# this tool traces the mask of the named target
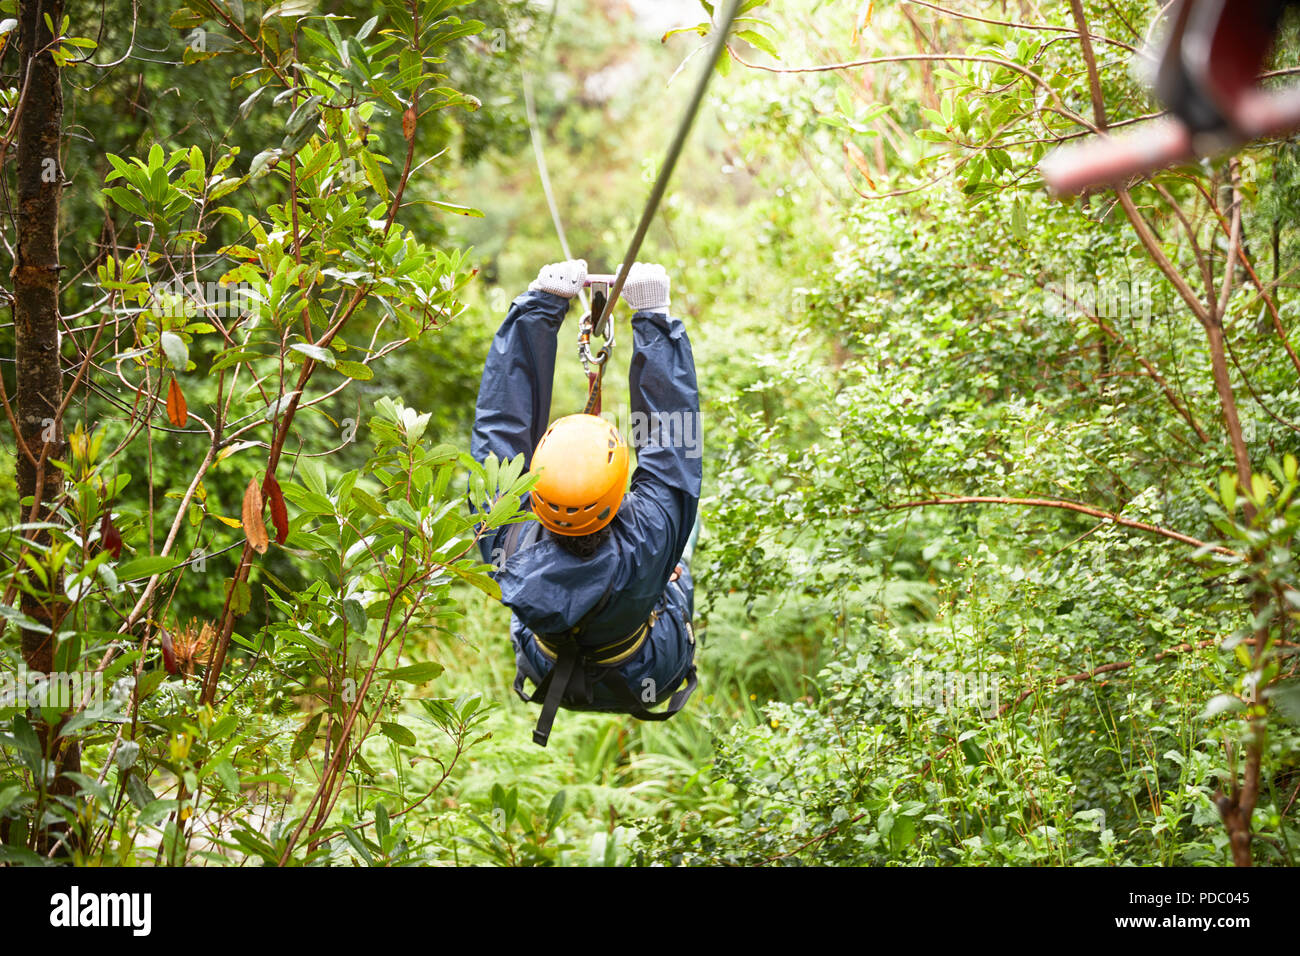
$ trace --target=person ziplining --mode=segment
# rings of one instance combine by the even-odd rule
[[[533,740],[546,747],[558,708],[623,713],[645,720],[664,720],[680,711],[697,686],[690,559],[698,529],[697,515],[702,476],[698,387],[689,337],[681,320],[670,315],[670,280],[663,266],[636,262],[639,250],[664,194],[742,3],[732,0],[720,17],[700,75],[659,170],[620,268],[613,276],[588,276],[586,260],[570,258],[544,267],[526,292],[515,299],[488,352],[478,398],[470,453],[480,462],[492,454],[505,461],[522,454],[537,482],[521,503],[539,520],[509,525],[481,535],[480,545],[512,613],[511,636],[517,667],[514,690],[524,701],[542,704]],[[579,353],[590,384],[583,413],[560,418],[548,427],[558,332],[573,299],[585,286],[593,285],[592,308],[579,327]],[[629,444],[615,426],[599,417],[602,379],[614,342],[614,309],[621,294],[632,308],[633,353],[629,371],[630,418],[637,463],[629,484]],[[562,246],[567,244],[553,204],[538,141],[534,134],[540,174]],[[591,335],[603,335],[605,346],[592,354]]]
[[[588,272],[583,259],[545,266],[526,292],[516,298],[492,341],[478,396],[470,452],[480,461],[492,454],[505,461],[522,454],[537,482],[525,501],[539,520],[501,527],[479,539],[484,558],[495,565],[503,603],[512,609],[511,638],[518,666],[514,688],[522,699],[543,704],[533,740],[545,747],[557,708],[618,712],[652,720],[665,719],[680,710],[696,686],[692,579],[689,566],[703,473],[697,428],[667,428],[662,423],[698,422],[699,398],[690,340],[682,320],[670,315],[670,279],[662,266],[634,264],[622,290],[632,309],[633,350],[627,383],[637,466],[628,485],[629,449],[617,427],[598,416],[584,413],[562,417],[547,427],[559,329]],[[667,699],[666,711],[648,709]],[[525,678],[537,689],[527,694]]]

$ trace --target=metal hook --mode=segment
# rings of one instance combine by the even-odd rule
[[[578,351],[585,371],[590,372],[590,366],[594,364],[602,371],[611,354],[615,339],[613,315],[608,316],[603,324],[604,328],[597,330],[594,326],[595,317],[604,314],[608,297],[609,283],[603,278],[589,282],[592,292],[592,300],[591,309],[581,318],[579,326]],[[601,336],[605,342],[598,352],[593,353],[591,349],[591,338],[593,334]]]

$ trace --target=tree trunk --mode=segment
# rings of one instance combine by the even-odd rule
[[[16,143],[18,254],[13,270],[16,349],[16,415],[22,440],[17,457],[17,488],[20,499],[31,497],[35,505],[21,508],[20,520],[48,521],[50,503],[59,496],[63,478],[53,461],[62,457],[64,446],[60,408],[62,392],[59,338],[59,215],[63,174],[60,161],[61,127],[63,107],[60,71],[48,49],[53,39],[45,20],[59,27],[63,16],[63,0],[22,0],[19,7],[20,89],[22,93]],[[52,632],[58,627],[62,580],[51,580],[46,590],[33,578],[38,594],[22,593],[21,611]],[[25,664],[30,670],[48,673],[54,669],[54,638],[49,634],[22,628],[21,643]],[[57,728],[42,728],[49,756],[64,770],[78,770],[79,756],[74,742],[56,741]],[[49,542],[49,534],[30,532],[26,535],[37,542]],[[61,792],[70,781],[56,780],[54,792]]]

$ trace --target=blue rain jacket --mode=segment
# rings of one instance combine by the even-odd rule
[[[495,529],[480,539],[484,560],[494,564],[503,602],[512,609],[511,637],[519,670],[537,685],[553,665],[532,636],[562,634],[587,618],[576,640],[583,647],[599,647],[629,636],[657,611],[648,639],[618,670],[632,692],[649,706],[648,689],[657,703],[670,697],[692,666],[695,646],[689,623],[693,612],[693,583],[688,569],[670,584],[695,522],[702,479],[702,448],[695,367],[687,331],[680,319],[639,311],[632,318],[634,348],[629,374],[631,425],[623,433],[638,455],[630,486],[597,554],[586,560],[568,552],[537,522]],[[515,300],[491,345],[479,391],[470,452],[481,462],[490,452],[507,461],[522,453],[527,463],[548,425],[558,332],[571,301],[542,291],[528,291]],[[607,689],[595,686],[596,705],[617,709]]]

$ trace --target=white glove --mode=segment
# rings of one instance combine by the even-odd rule
[[[634,311],[654,311],[666,315],[670,304],[670,278],[662,265],[647,263],[634,263],[622,290],[622,297]]]
[[[585,260],[577,259],[546,265],[541,269],[536,280],[529,285],[529,291],[545,291],[569,299],[573,298],[584,285],[587,275],[587,264]]]

